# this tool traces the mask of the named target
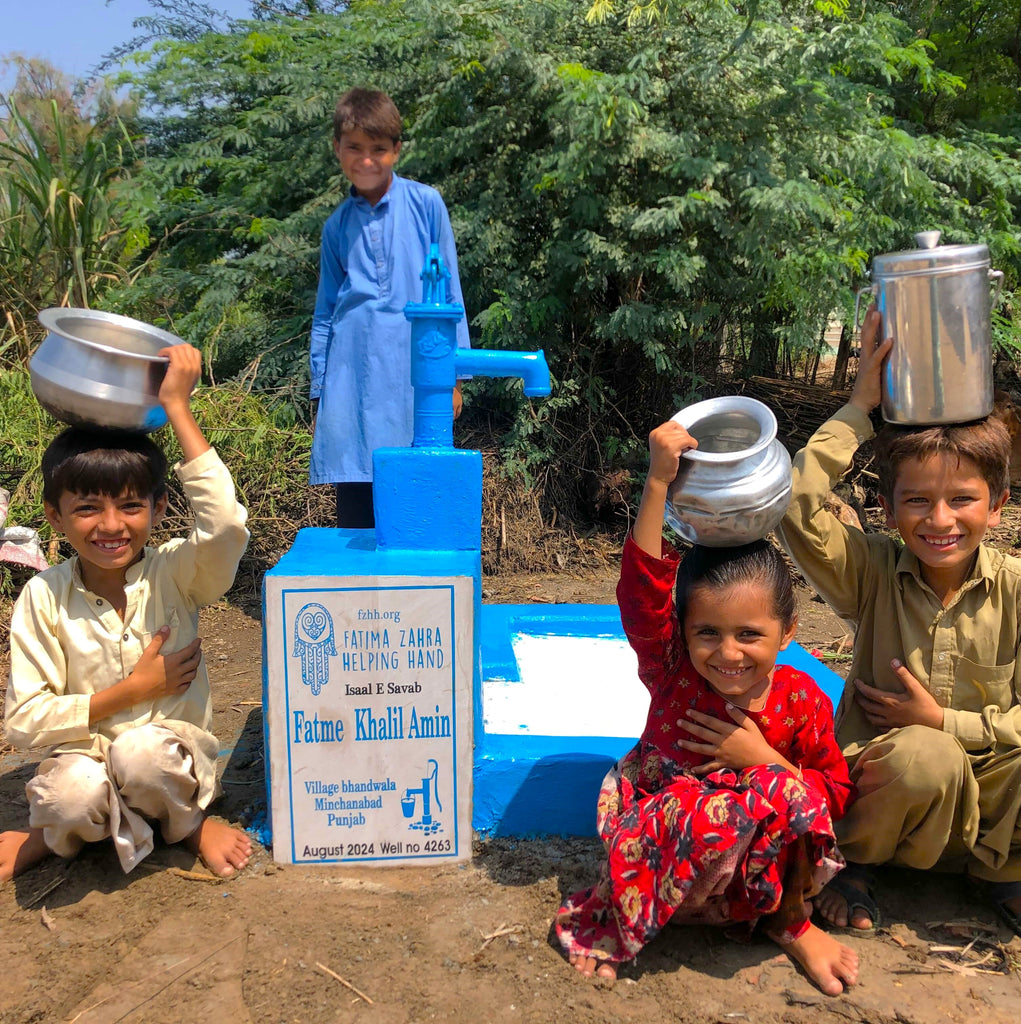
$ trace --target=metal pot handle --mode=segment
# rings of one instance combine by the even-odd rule
[[[854,318],[854,329],[855,333],[859,332],[861,325],[859,321],[860,305],[862,296],[868,292],[874,296],[878,294],[877,284],[872,284],[858,290],[856,297],[855,313]],[[999,272],[1002,280],[1002,272]]]
[[[994,307],[998,304],[1002,291],[1004,279],[1004,272],[990,269],[988,273],[990,281],[996,278],[996,289],[992,299],[991,306]]]

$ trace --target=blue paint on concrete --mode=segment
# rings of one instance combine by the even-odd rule
[[[388,448],[375,451],[373,488],[377,546],[380,550],[405,553],[396,556],[402,563],[402,573],[414,575],[420,553],[471,550],[481,555],[482,458],[480,452],[450,448]],[[408,559],[409,550],[416,554]]]

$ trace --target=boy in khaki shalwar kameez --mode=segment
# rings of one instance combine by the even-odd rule
[[[873,435],[869,414],[880,402],[880,367],[893,342],[880,340],[880,315],[872,309],[863,328],[859,374],[850,401],[815,433],[795,459],[793,498],[778,532],[790,555],[830,607],[855,628],[853,660],[836,716],[836,735],[850,764],[859,797],[835,830],[849,867],[816,900],[816,907],[831,923],[865,929],[874,926],[878,916],[865,865],[891,863],[918,869],[965,872],[977,882],[1001,917],[1018,933],[1021,910],[1021,659],[1021,561],[981,543],[988,528],[997,525],[1008,493],[1009,434],[995,417],[969,424],[927,428],[884,427],[875,444],[882,504],[902,540],[846,527],[823,507],[835,483],[848,470],[857,447]]]
[[[43,456],[44,506],[49,523],[73,546],[76,556],[35,576],[24,588],[12,613],[10,674],[5,707],[7,739],[20,749],[49,748],[27,788],[30,829],[0,833],[0,882],[11,877],[50,853],[73,857],[83,844],[111,837],[124,872],[132,870],[153,848],[152,822],[158,822],[167,842],[185,841],[217,875],[228,876],[247,865],[252,847],[246,834],[206,816],[206,808],[219,791],[214,769],[219,745],[210,731],[212,699],[197,632],[199,607],[218,599],[230,586],[248,539],[245,509],[237,503],[231,475],[204,437],[190,410],[190,396],[201,370],[201,353],[184,344],[162,350],[170,362],[158,395],[184,454],[176,469],[196,516],[191,534],[152,549],[146,542],[166,508],[166,459],[144,435],[67,429],[55,438]]]

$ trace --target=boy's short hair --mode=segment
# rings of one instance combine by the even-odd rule
[[[773,598],[772,614],[788,629],[796,621],[797,609],[791,570],[780,551],[765,538],[744,545],[717,548],[694,545],[681,562],[676,576],[675,605],[678,618],[683,629],[688,603],[692,592],[702,587],[722,590],[739,584],[758,584],[764,586]]]
[[[359,88],[353,88],[344,93],[337,102],[333,116],[334,138],[339,141],[343,133],[359,130],[374,138],[388,138],[395,144],[401,140],[401,116],[392,99],[384,92]]]
[[[107,495],[116,498],[126,493],[149,498],[155,503],[167,492],[167,459],[163,452],[147,435],[136,432],[67,427],[51,441],[42,457],[43,499],[56,509],[64,493]]]
[[[909,459],[925,461],[934,456],[966,457],[975,464],[989,488],[991,501],[995,502],[1009,487],[1009,465],[1012,445],[1008,430],[1000,417],[994,413],[982,419],[965,423],[917,427],[884,423],[874,439],[873,446],[879,482],[879,492],[886,501],[892,504],[895,485],[902,464]]]

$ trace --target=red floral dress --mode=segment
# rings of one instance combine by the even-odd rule
[[[805,898],[817,891],[844,865],[833,836],[832,819],[843,816],[854,794],[846,763],[834,739],[831,704],[808,674],[777,665],[765,708],[751,714],[769,745],[802,770],[802,779],[778,765],[760,765],[740,770],[722,769],[700,778],[689,770],[710,759],[680,747],[678,741],[693,738],[675,723],[691,708],[727,722],[726,702],[694,671],[686,652],[672,601],[678,554],[664,542],[664,558],[649,557],[628,537],[617,592],[625,632],[638,657],[639,674],[652,697],[645,730],[637,745],[606,774],[598,801],[597,826],[608,853],[598,884],[571,896],[557,914],[556,931],[566,952],[616,962],[633,959],[669,920],[715,924],[745,922],[750,930],[763,917],[770,931],[794,937],[808,925]]]

